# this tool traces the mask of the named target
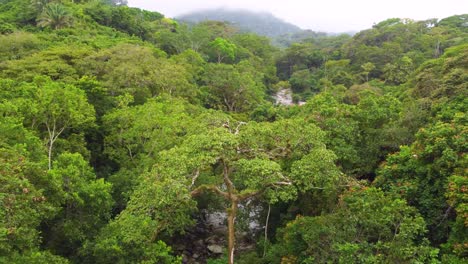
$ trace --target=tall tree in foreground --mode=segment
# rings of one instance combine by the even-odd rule
[[[228,247],[229,263],[234,263],[235,237],[235,224],[239,204],[258,197],[262,197],[273,203],[279,200],[290,200],[295,198],[299,192],[311,190],[330,190],[335,188],[340,179],[340,173],[334,164],[335,156],[331,151],[327,150],[322,142],[323,133],[315,126],[298,121],[287,120],[274,123],[243,123],[233,124],[226,122],[222,128],[217,128],[202,134],[188,137],[181,145],[170,150],[161,153],[162,159],[153,171],[153,181],[158,182],[172,179],[185,182],[192,196],[196,196],[209,192],[214,194],[224,199],[228,216]]]

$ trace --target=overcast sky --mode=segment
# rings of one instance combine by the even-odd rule
[[[256,0],[128,0],[130,6],[159,12],[168,17],[173,17],[193,11],[203,9],[225,7],[258,11],[267,11],[284,20],[305,29],[311,29],[317,31],[337,32],[354,31],[370,28],[374,24],[389,18],[409,18],[417,20],[424,20],[430,18],[444,18],[449,16],[468,13],[468,0],[388,0],[382,1],[376,0]]]

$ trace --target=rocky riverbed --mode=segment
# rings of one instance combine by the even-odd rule
[[[227,245],[227,226],[226,224],[227,214],[222,211],[210,212],[206,211],[202,211],[195,226],[188,230],[186,234],[182,236],[172,243],[174,246],[174,251],[177,255],[181,255],[183,259],[183,263],[190,264],[197,264],[206,263],[206,259],[220,257],[226,249]],[[247,230],[240,230],[239,225],[236,226],[237,230],[236,239],[236,251],[240,252],[252,250],[255,246],[255,242],[254,238],[262,231],[264,227],[259,220],[259,216],[262,208],[259,206],[248,209],[248,213]],[[246,207],[240,206],[240,211]]]
[[[277,105],[282,105],[287,106],[296,105],[293,100],[292,93],[291,89],[281,89],[272,97],[274,98]],[[296,104],[298,105],[302,105],[306,103],[301,101],[300,101]]]

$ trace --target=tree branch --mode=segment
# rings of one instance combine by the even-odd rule
[[[208,185],[202,185],[191,191],[191,195],[194,196],[196,196],[206,191],[210,191],[215,193],[223,197],[228,200],[230,199],[230,197],[229,193],[225,192],[224,192],[217,187],[218,186]]]
[[[246,125],[248,123],[244,122],[239,122],[238,126],[237,126],[234,134],[237,135],[238,135],[240,127],[243,125]]]
[[[199,176],[200,174],[200,172],[198,168],[195,172],[193,178],[192,176],[192,180],[190,188],[192,188],[194,186],[195,182]]]
[[[269,187],[288,186],[292,185],[292,182],[288,182],[285,181],[281,182],[277,182],[268,184],[263,188],[261,190],[255,191],[251,191],[243,193],[242,193],[239,195],[238,196],[239,200],[242,201],[256,196],[260,195],[265,192],[268,188]]]
[[[229,176],[229,169],[227,165],[224,160],[222,160],[223,166],[223,175],[224,181],[228,189],[228,191],[231,195],[235,189],[234,185],[230,179]]]
[[[279,186],[289,186],[293,184],[290,182],[276,182],[271,184],[273,186],[281,185]]]

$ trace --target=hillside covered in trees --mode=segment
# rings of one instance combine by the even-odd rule
[[[286,22],[276,17],[269,13],[261,12],[253,12],[246,10],[235,10],[218,8],[220,9],[204,10],[198,11],[180,16],[176,18],[184,22],[198,23],[210,20],[225,22],[242,30],[251,32],[262,36],[275,37],[282,35],[298,33],[302,30],[294,25]]]
[[[246,32],[217,20],[188,25],[166,18],[163,14],[127,7],[124,0],[58,1],[0,0],[0,263],[391,263],[466,263],[468,258],[467,98],[468,84],[468,14],[422,21],[390,18],[352,36],[346,35],[312,37],[279,50],[269,38]],[[291,91],[293,101],[306,103],[285,106],[276,104],[273,95],[284,90]]]
[[[310,30],[304,30],[295,25],[284,21],[269,13],[263,12],[254,12],[246,10],[239,10],[233,9],[219,8],[197,11],[179,16],[175,19],[183,23],[195,24],[210,21],[216,21],[225,22],[229,26],[237,28],[241,33],[254,33],[261,36],[270,37],[272,45],[283,48],[288,46],[295,42],[299,42],[308,39],[323,37],[327,36],[327,33],[323,32],[317,32]]]

